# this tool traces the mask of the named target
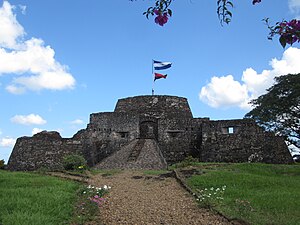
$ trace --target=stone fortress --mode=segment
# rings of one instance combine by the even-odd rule
[[[228,120],[218,120],[214,121],[207,118],[193,118],[187,99],[182,97],[159,95],[129,97],[118,100],[114,112],[106,112],[94,113],[90,115],[90,121],[86,129],[80,130],[71,138],[62,138],[59,133],[54,131],[49,132],[44,131],[31,137],[22,137],[18,138],[8,163],[8,170],[35,170],[41,168],[46,168],[54,170],[61,169],[62,158],[69,154],[80,154],[84,156],[89,166],[100,168],[162,169],[171,164],[182,161],[188,156],[193,156],[203,162],[235,162],[289,163],[294,162],[283,139],[274,135],[274,133],[266,132],[256,125],[254,121],[248,119]]]

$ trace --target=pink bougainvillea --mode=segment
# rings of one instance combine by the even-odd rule
[[[268,17],[265,21],[270,31],[268,39],[272,39],[273,37],[278,35],[280,43],[284,48],[287,44],[291,45],[296,42],[300,42],[300,21],[296,19],[290,20],[292,21],[287,21],[277,22],[275,26],[270,26]],[[157,25],[163,26],[167,23],[172,15],[172,10],[169,8],[173,0],[156,0],[154,6],[148,8],[146,12],[142,13],[149,19],[149,15],[155,16],[154,21]],[[232,15],[231,9],[233,9],[233,0],[217,0],[217,14],[222,25],[225,23],[227,24],[231,23]],[[252,4],[254,5],[262,2],[262,0],[252,0]]]

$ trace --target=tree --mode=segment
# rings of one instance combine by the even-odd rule
[[[264,128],[269,131],[274,131],[278,135],[284,137],[289,144],[293,144],[300,149],[300,74],[288,74],[288,75],[276,77],[275,80],[275,84],[267,90],[267,93],[250,102],[255,108],[245,115],[245,118],[251,118],[255,120],[258,124]]]
[[[278,35],[280,44],[285,48],[286,44],[292,45],[296,42],[300,42],[300,20],[294,19],[290,21],[285,20],[278,22],[274,25],[270,25],[269,18],[264,19],[264,20],[270,32],[269,33],[268,39],[272,40],[276,36]],[[163,26],[167,23],[173,12],[170,8],[171,3],[175,0],[156,0],[155,5],[148,8],[143,14],[149,19],[149,16],[155,16],[155,23],[161,26]],[[230,23],[232,18],[232,14],[231,10],[233,7],[233,0],[217,0],[217,12],[221,25]],[[253,5],[258,4],[256,3],[261,3],[261,0],[251,0]]]

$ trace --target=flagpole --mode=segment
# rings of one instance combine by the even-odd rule
[[[152,97],[154,94],[154,80],[153,78],[152,89]],[[153,73],[153,67],[154,61],[152,58],[152,75],[154,78]]]

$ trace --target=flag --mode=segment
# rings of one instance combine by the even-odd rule
[[[163,75],[164,74],[154,73],[155,76],[154,81],[158,79],[164,78],[164,80],[167,76],[167,74]]]
[[[170,68],[172,64],[171,62],[162,62],[153,60],[153,65],[155,70],[161,70]]]

